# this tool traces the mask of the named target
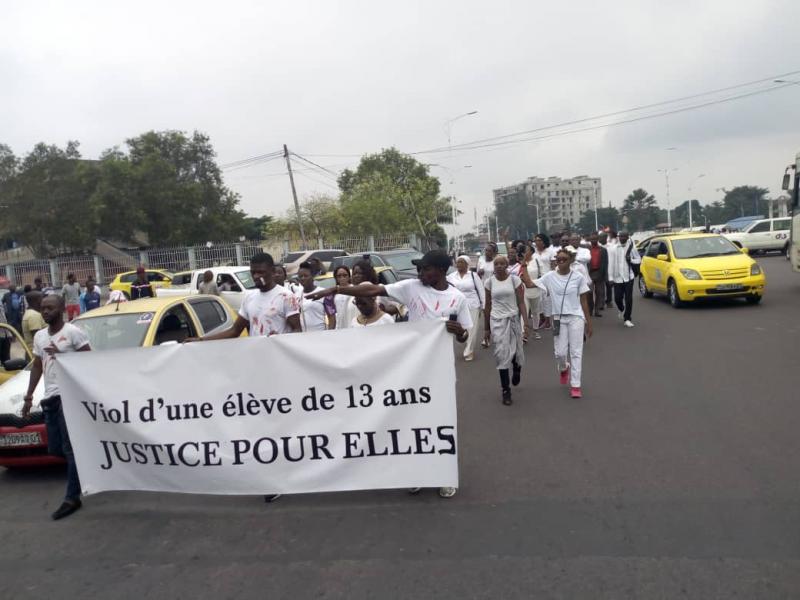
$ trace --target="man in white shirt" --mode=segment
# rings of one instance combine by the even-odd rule
[[[42,376],[44,377],[44,398],[40,404],[44,415],[48,441],[48,451],[52,454],[64,457],[67,463],[67,483],[65,497],[61,505],[52,515],[54,521],[70,515],[81,508],[81,486],[67,427],[63,412],[60,391],[55,368],[56,356],[61,353],[72,352],[83,352],[91,350],[87,335],[80,329],[69,323],[64,322],[65,303],[63,297],[56,295],[51,295],[44,298],[41,303],[41,314],[48,327],[38,330],[34,336],[33,351],[34,359],[27,392],[24,398],[22,413],[24,419],[30,415],[34,392]]]
[[[614,299],[619,311],[619,316],[623,321],[625,326],[631,328],[635,324],[631,321],[633,301],[633,286],[635,278],[638,274],[641,258],[627,231],[620,231],[618,237],[620,242],[613,246],[610,242],[607,247],[609,259],[608,279],[614,284]]]
[[[466,297],[447,282],[447,271],[450,266],[450,258],[443,250],[431,250],[420,259],[413,261],[419,270],[419,278],[409,279],[386,285],[363,282],[358,285],[346,287],[337,286],[313,293],[308,298],[315,300],[338,294],[360,297],[389,296],[407,307],[409,321],[434,320],[446,320],[447,331],[454,335],[459,343],[466,342],[473,323]],[[439,490],[440,496],[444,498],[454,497],[457,488],[445,487]],[[420,489],[414,488],[411,493],[416,493]]]

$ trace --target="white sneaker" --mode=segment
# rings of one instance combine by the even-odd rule
[[[439,493],[440,497],[445,498],[450,498],[456,495],[457,489],[453,487],[443,487],[439,489]]]
[[[624,322],[624,326],[629,328],[633,328],[635,326],[633,322],[629,320],[627,320]]]

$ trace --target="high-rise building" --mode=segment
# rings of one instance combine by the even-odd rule
[[[564,179],[557,177],[530,177],[522,183],[493,190],[495,203],[511,201],[525,202],[533,212],[532,217],[539,221],[538,230],[550,232],[570,227],[578,223],[586,211],[602,207],[601,178],[580,175],[572,178]]]

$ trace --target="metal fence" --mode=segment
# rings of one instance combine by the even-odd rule
[[[106,244],[98,244],[98,254],[61,256],[56,258],[31,260],[6,264],[0,267],[0,274],[4,273],[8,280],[20,287],[33,284],[36,278],[41,278],[44,284],[56,287],[63,285],[70,273],[74,274],[77,280],[83,284],[90,276],[102,284],[107,284],[119,274],[133,270],[137,265],[174,272],[214,267],[247,264],[250,258],[258,252],[270,252],[277,261],[290,252],[302,250],[302,242],[298,239],[273,239],[271,240],[216,243],[194,246],[157,247],[144,250],[121,250]],[[328,239],[307,240],[306,246],[310,250],[321,248],[341,249],[348,253],[373,252],[412,247],[425,251],[431,247],[431,242],[413,235],[398,235],[354,236]]]

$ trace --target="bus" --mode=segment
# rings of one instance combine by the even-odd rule
[[[800,151],[798,153],[794,164],[788,166],[785,171],[783,181],[783,190],[790,192],[790,203],[792,218],[792,222],[790,234],[790,242],[787,248],[786,257],[791,263],[792,267],[795,272],[800,272],[800,191]],[[790,171],[793,171],[793,184],[790,185],[792,178]]]

